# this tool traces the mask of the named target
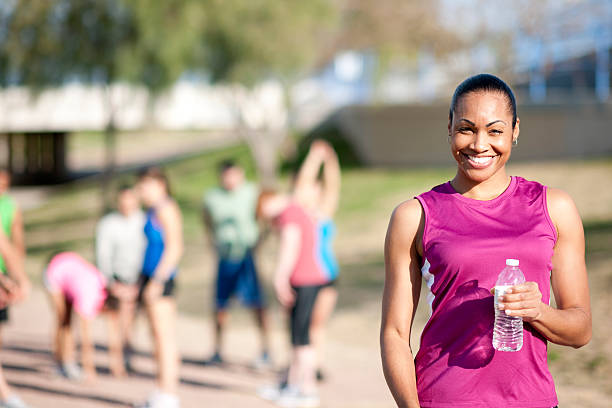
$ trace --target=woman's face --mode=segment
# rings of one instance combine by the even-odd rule
[[[272,220],[279,216],[288,205],[288,197],[282,194],[275,194],[267,197],[261,204],[261,215],[263,219],[268,220]]]
[[[457,162],[459,171],[469,179],[475,182],[481,182],[490,178],[503,168],[510,157],[512,146],[512,141],[519,136],[519,119],[512,129],[512,113],[509,108],[507,96],[499,92],[471,92],[462,96],[457,103],[452,119],[449,123],[449,130],[451,149],[454,158]]]
[[[11,180],[10,174],[6,171],[0,171],[0,194],[4,193],[9,189]]]
[[[167,196],[166,187],[163,181],[157,179],[152,177],[144,177],[138,182],[137,187],[139,195],[143,203],[148,207],[152,207],[163,199]]]
[[[138,209],[140,204],[139,201],[138,196],[133,189],[128,189],[120,192],[117,201],[117,206],[120,213],[126,216],[131,214]]]

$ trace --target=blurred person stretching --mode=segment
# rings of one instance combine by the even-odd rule
[[[339,201],[341,184],[341,173],[338,158],[332,146],[324,140],[315,140],[310,147],[309,152],[300,168],[296,178],[293,190],[293,198],[304,207],[316,219],[317,239],[317,246],[316,250],[319,258],[319,263],[328,276],[329,283],[319,290],[312,312],[310,324],[310,338],[317,354],[318,366],[317,377],[323,380],[323,375],[320,369],[323,355],[324,329],[335,306],[338,294],[336,286],[339,271],[339,267],[334,253],[333,244],[336,232],[336,228],[333,218],[337,210]],[[318,177],[322,168],[322,180]]]
[[[135,312],[135,308],[138,291],[137,283],[142,268],[146,239],[144,234],[145,214],[141,209],[137,194],[131,186],[125,185],[119,189],[117,197],[117,210],[103,217],[98,224],[96,231],[96,254],[97,266],[106,278],[108,295],[106,302],[106,312],[109,319],[109,349],[111,357],[111,371],[116,376],[125,375],[126,365],[129,369],[128,355],[130,344],[130,335]]]
[[[5,169],[0,169],[0,326],[8,321],[8,309],[9,305],[22,300],[29,294],[30,283],[24,269],[25,248],[23,223],[22,214],[15,200],[7,193],[11,182],[11,174]],[[3,370],[0,365],[0,407],[17,408],[26,407],[25,403],[15,394],[11,391],[4,376]]]
[[[245,307],[252,309],[260,332],[261,342],[261,353],[255,364],[256,369],[270,364],[268,348],[268,326],[264,294],[260,284],[254,259],[254,250],[258,241],[259,233],[255,213],[258,190],[255,185],[245,180],[243,169],[231,160],[224,160],[219,167],[219,177],[220,185],[206,192],[204,198],[203,217],[207,232],[218,258],[214,314],[215,324],[215,348],[214,353],[207,363],[222,363],[222,347],[223,333],[228,317],[228,309],[231,298],[236,295]]]
[[[97,317],[103,306],[106,298],[106,280],[96,267],[74,252],[61,252],[52,256],[43,274],[44,285],[47,290],[55,312],[56,328],[53,344],[54,355],[58,364],[60,374],[71,380],[80,380],[84,378],[87,382],[92,382],[97,378],[94,363],[94,347],[91,332],[92,321]],[[80,317],[81,361],[82,373],[74,357],[74,342],[72,333],[73,311]]]
[[[317,373],[317,348],[320,344],[323,328],[334,307],[337,295],[334,285],[339,271],[331,247],[330,219],[337,207],[340,179],[340,172],[337,157],[330,145],[322,141],[315,141],[298,173],[293,194],[287,194],[265,191],[260,194],[257,206],[257,217],[273,222],[280,235],[278,256],[274,278],[274,286],[278,300],[288,310],[292,353],[287,378],[276,385],[259,389],[259,395],[265,399],[273,401],[279,406],[289,408],[318,407],[320,403],[316,381]],[[323,165],[323,182],[318,182],[318,175]]]
[[[179,367],[180,363],[176,333],[177,308],[174,297],[175,281],[178,270],[178,266],[184,250],[181,212],[178,205],[171,196],[169,182],[165,174],[160,168],[152,167],[140,172],[137,187],[143,204],[148,208],[144,230],[147,241],[142,270],[139,282],[139,299],[144,302],[150,323],[155,349],[155,358],[158,370],[157,377],[157,387],[141,407],[146,408],[176,408],[181,405],[178,397]]]
[[[453,179],[399,205],[393,212],[385,243],[385,262],[386,270],[380,339],[384,374],[391,391],[399,407],[553,407],[558,403],[554,383],[547,365],[547,342],[579,348],[591,339],[591,312],[585,260],[584,234],[580,217],[572,199],[565,192],[506,173],[506,164],[519,137],[519,121],[513,92],[501,79],[485,73],[466,79],[456,88],[450,107],[448,122],[448,144],[458,169]],[[493,348],[494,302],[490,292],[507,258],[519,259],[526,282],[509,288],[500,298],[498,307],[508,315],[521,317],[524,323],[522,348],[516,352],[497,351]],[[421,334],[420,347],[415,359],[410,344],[411,328],[420,293],[422,278],[427,282],[430,317]],[[552,291],[556,306],[549,305]]]

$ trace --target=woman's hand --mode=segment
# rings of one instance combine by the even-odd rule
[[[274,285],[277,297],[280,303],[285,307],[290,307],[294,304],[296,295],[288,280],[284,279],[275,279]]]
[[[22,299],[20,288],[16,282],[6,275],[0,274],[0,284],[6,297],[2,299],[2,303],[6,305],[13,304],[18,301]]]
[[[30,280],[26,279],[21,282],[18,283],[18,288],[17,288],[14,300],[15,302],[19,302],[23,301],[29,296],[31,289],[31,285]]]
[[[537,320],[542,316],[544,304],[541,300],[542,295],[536,282],[525,282],[525,283],[511,287],[500,297],[498,305],[499,309],[504,310],[507,315],[512,316],[522,317],[524,321],[530,322]]]

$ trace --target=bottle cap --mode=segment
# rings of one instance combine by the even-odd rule
[[[506,265],[509,266],[519,266],[519,260],[515,259],[506,259]]]

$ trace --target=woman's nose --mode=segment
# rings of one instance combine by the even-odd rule
[[[485,131],[474,132],[474,139],[471,148],[476,152],[481,153],[479,152],[484,152],[488,150],[488,133]]]

